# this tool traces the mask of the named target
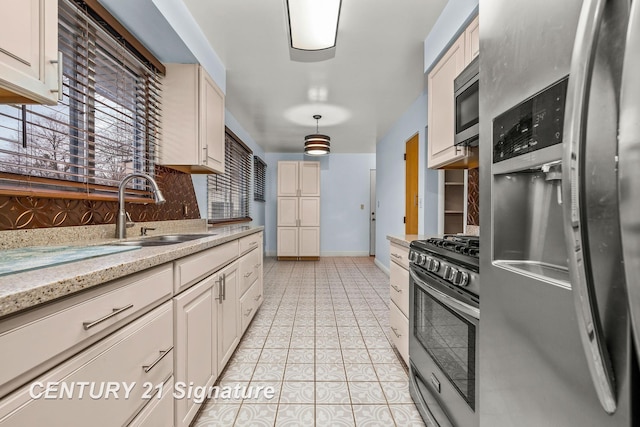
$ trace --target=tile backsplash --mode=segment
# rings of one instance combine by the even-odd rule
[[[117,210],[117,201],[80,200],[21,196],[2,196],[0,198],[0,230],[11,230],[92,225],[114,224]],[[159,206],[152,204],[127,204],[127,210],[131,216],[133,221],[138,222],[196,219],[200,218],[199,210],[192,182],[191,175],[160,166],[156,166],[156,180],[166,199],[166,203]]]
[[[479,170],[478,168],[468,170],[467,195],[467,220],[466,222],[468,226],[474,226],[479,227],[480,223],[479,218]]]

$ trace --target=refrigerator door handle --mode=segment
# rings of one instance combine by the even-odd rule
[[[583,244],[588,244],[586,225],[581,207],[583,202],[583,159],[590,90],[595,59],[596,45],[604,13],[605,0],[584,0],[580,16],[572,56],[565,111],[564,136],[564,149],[562,166],[563,206],[564,225],[572,290],[580,331],[580,335],[592,380],[601,404],[605,411],[611,415],[617,408],[614,376],[600,321],[588,253],[584,249]]]
[[[636,348],[636,354],[640,356],[640,199],[640,132],[640,82],[637,77],[640,73],[640,59],[637,48],[640,44],[640,2],[634,1],[631,6],[631,10],[627,32],[627,37],[620,92],[621,92],[618,147],[618,187],[620,224],[629,308],[632,322]]]

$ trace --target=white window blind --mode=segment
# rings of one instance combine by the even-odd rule
[[[265,196],[266,174],[266,164],[259,156],[254,156],[254,200],[257,201],[265,202]]]
[[[82,6],[68,0],[59,0],[59,49],[63,54],[63,100],[54,106],[30,105],[0,105],[0,187],[55,192],[77,192],[85,196],[113,194],[122,177],[129,172],[144,172],[153,175],[157,144],[160,136],[160,76],[128,50],[125,42],[115,38],[93,19]],[[132,188],[146,191],[146,182],[132,182]]]
[[[252,151],[227,129],[225,136],[225,174],[208,174],[208,218],[210,222],[224,222],[250,220],[249,211]]]

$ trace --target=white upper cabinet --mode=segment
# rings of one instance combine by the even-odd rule
[[[467,168],[477,164],[477,151],[454,144],[455,130],[455,115],[454,80],[479,53],[479,36],[478,17],[476,17],[442,57],[428,74],[428,168]]]
[[[280,161],[278,164],[278,197],[288,197],[305,196],[320,197],[320,169],[319,162],[293,161]]]
[[[163,81],[163,133],[160,154],[160,164],[188,173],[225,173],[225,149],[224,94],[201,66],[197,64],[166,64],[166,75]]]
[[[58,91],[62,84],[61,78],[59,79],[58,48],[58,0],[0,0],[0,8],[3,18],[0,27],[0,103],[36,103],[54,105],[58,102]]]

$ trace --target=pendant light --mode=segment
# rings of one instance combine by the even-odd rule
[[[305,155],[315,156],[319,156],[326,155],[330,153],[330,137],[326,135],[319,134],[318,129],[318,121],[323,116],[319,115],[314,115],[313,117],[316,121],[316,134],[312,134],[305,136],[304,151]]]

